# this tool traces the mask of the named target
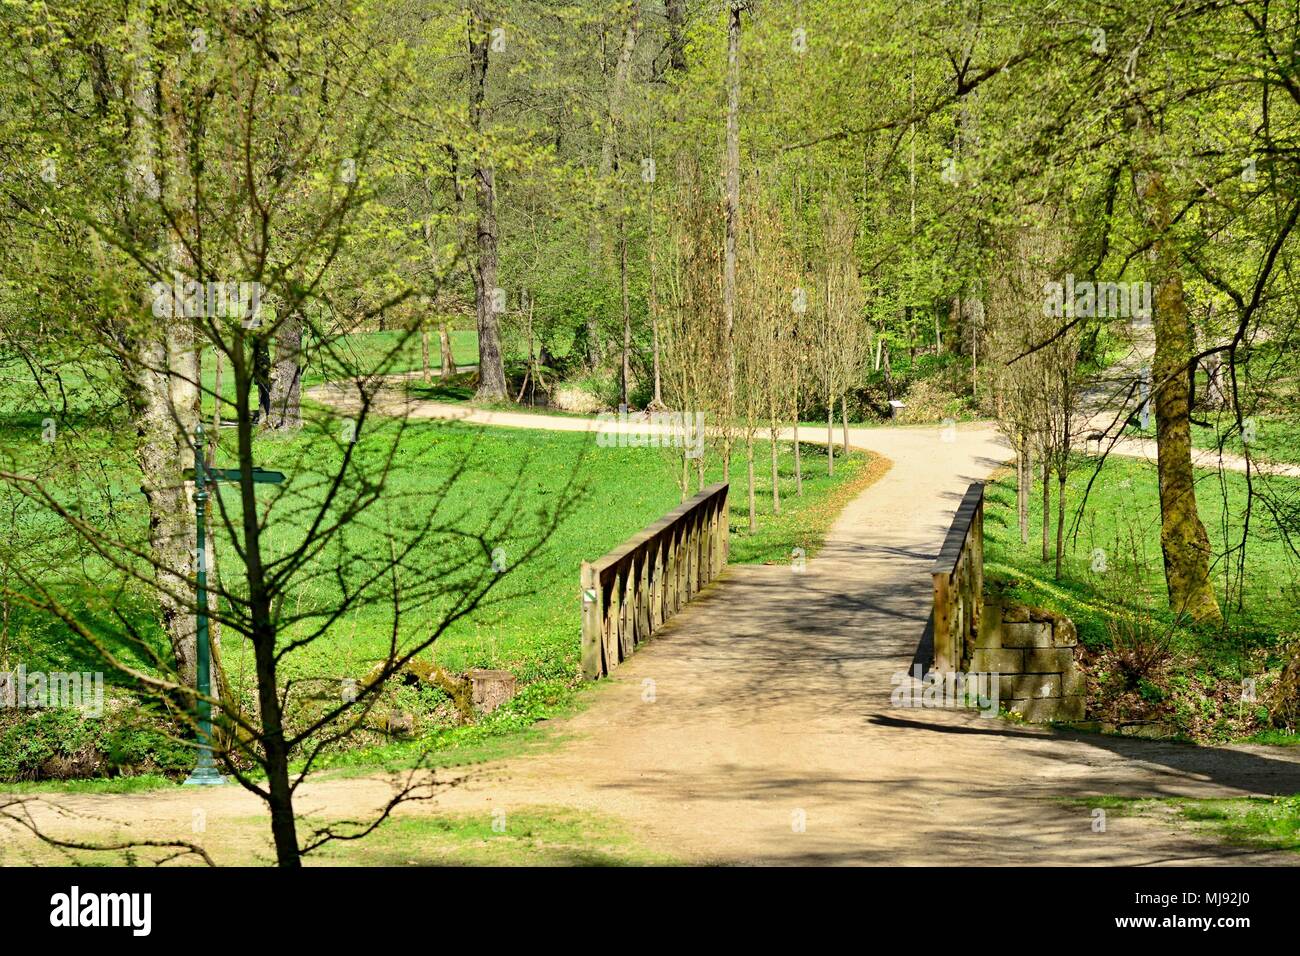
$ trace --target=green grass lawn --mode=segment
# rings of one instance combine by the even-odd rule
[[[1223,628],[1182,626],[1167,608],[1161,551],[1157,477],[1154,465],[1116,456],[1108,458],[1089,495],[1076,535],[1068,535],[1062,579],[1054,580],[1054,564],[1041,561],[1041,484],[1030,498],[1029,544],[1021,544],[1015,518],[1015,474],[1005,474],[988,485],[986,493],[986,568],[990,581],[1015,600],[1056,610],[1073,618],[1092,657],[1091,707],[1103,704],[1097,696],[1116,691],[1115,706],[1145,717],[1172,721],[1190,736],[1226,739],[1265,731],[1261,701],[1242,700],[1242,679],[1255,679],[1262,694],[1280,664],[1284,638],[1300,629],[1296,597],[1298,567],[1265,509],[1258,506],[1253,517],[1244,575],[1238,579],[1232,561],[1221,557],[1211,568],[1227,622]],[[1198,506],[1215,554],[1227,554],[1239,543],[1246,490],[1242,474],[1198,472]],[[1167,641],[1166,651],[1149,674],[1121,692],[1114,688],[1113,621],[1133,621],[1127,633],[1139,633],[1146,644]],[[1096,460],[1079,457],[1073,463],[1067,494],[1067,531],[1071,526]],[[1300,486],[1295,480],[1273,478],[1273,489],[1294,495]],[[1104,552],[1104,570],[1097,560],[1096,551]],[[1056,489],[1053,479],[1053,519]]]
[[[1229,844],[1263,850],[1286,851],[1300,854],[1300,795],[1282,797],[1209,799],[1100,797],[1068,802],[1080,804],[1089,809],[1102,809],[1108,814],[1119,816],[1173,817],[1196,829],[1205,830]]]

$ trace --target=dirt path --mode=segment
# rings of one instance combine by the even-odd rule
[[[383,414],[408,416],[414,419],[436,419],[491,426],[586,432],[668,432],[667,427],[645,423],[634,413],[628,424],[604,423],[589,417],[549,415],[537,412],[514,412],[483,409],[461,404],[410,399],[394,389],[381,393],[373,404],[374,411]],[[1109,436],[1100,445],[1090,441],[1087,451],[1109,449],[1109,454],[1155,462],[1157,453],[1156,441],[1132,436],[1120,436],[1112,444]],[[1246,471],[1246,460],[1243,456],[1216,449],[1192,449],[1193,462],[1198,467],[1210,470]],[[346,388],[327,385],[307,389],[307,398],[347,411],[359,406]],[[875,437],[897,431],[928,432],[933,438],[941,433],[940,427],[931,425],[897,429],[885,427],[851,428],[852,441],[861,447],[871,447],[871,442],[891,440]],[[1075,434],[1084,437],[1091,433],[1113,431],[1115,412],[1092,410],[1082,416],[1075,427]],[[1300,466],[1252,459],[1252,471],[1256,474],[1300,477]],[[799,435],[802,442],[825,444],[825,428],[804,428]],[[971,426],[992,432],[993,424],[984,422]],[[793,434],[790,429],[783,429],[782,438],[789,441]],[[1106,391],[1106,401],[1113,401],[1113,395]]]
[[[1299,858],[1230,848],[1168,822],[1112,815],[1104,832],[1094,832],[1091,810],[1062,801],[1087,796],[1233,796],[1300,793],[1300,753],[1295,749],[1248,746],[1208,748],[1017,726],[967,712],[890,708],[893,674],[908,669],[929,618],[931,565],[963,490],[1002,463],[1007,450],[988,428],[961,428],[945,442],[935,429],[862,429],[853,440],[892,459],[894,467],[846,508],[803,575],[785,566],[735,566],[597,690],[585,711],[550,728],[565,741],[542,752],[450,774],[458,785],[405,813],[470,812],[484,814],[540,806],[562,806],[611,814],[653,850],[685,861],[722,863],[1017,864],[1287,863]],[[46,799],[34,811],[42,826],[57,833],[176,834],[238,858],[266,845],[258,801],[233,787],[117,796],[70,795]],[[300,815],[358,817],[379,805],[391,790],[385,779],[326,780],[303,788]],[[536,416],[492,412],[490,424],[541,426]],[[548,419],[543,427],[588,428],[582,419]],[[205,836],[190,832],[195,809],[205,812]]]

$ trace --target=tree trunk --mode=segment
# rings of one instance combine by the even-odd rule
[[[781,515],[781,504],[779,486],[779,444],[778,440],[779,424],[775,420],[771,422],[770,434],[771,470],[773,515]]]
[[[1064,544],[1065,504],[1066,472],[1062,466],[1058,470],[1057,483],[1058,487],[1057,504],[1057,518],[1055,560],[1055,580],[1060,581],[1062,574],[1063,548]]]
[[[849,427],[847,415],[847,407],[846,392],[840,398],[844,454],[847,456],[851,449]]]
[[[827,424],[828,475],[828,477],[833,477],[834,471],[834,441],[833,432],[834,402],[833,397],[828,399]]]
[[[422,380],[425,385],[431,384],[431,370],[429,356],[429,332],[427,327],[421,327]]]
[[[1048,455],[1044,453],[1042,463],[1042,562],[1048,562],[1051,558],[1049,543],[1050,537],[1051,514],[1050,501],[1050,465]]]
[[[211,428],[209,440],[212,447],[217,444],[222,421],[224,354],[220,349],[216,349],[214,363],[214,408],[211,421]]]
[[[278,866],[296,869],[301,866],[301,857],[296,836],[296,828],[289,777],[289,761],[282,721],[281,707],[274,656],[274,632],[267,603],[264,627],[270,632],[253,638],[257,676],[261,729],[260,740],[264,753],[272,833]],[[255,624],[254,631],[260,630]]]
[[[271,401],[271,387],[272,369],[269,342],[263,334],[256,334],[253,339],[253,383],[257,392],[257,410],[252,420],[265,425],[270,425]]]
[[[1170,197],[1160,174],[1144,157],[1135,172],[1135,185],[1147,224],[1156,236],[1150,257],[1155,286],[1153,323],[1155,353],[1152,367],[1162,528],[1161,539],[1169,604],[1175,612],[1189,614],[1196,621],[1222,621],[1222,616],[1209,574],[1209,539],[1197,509],[1191,453],[1190,408],[1192,337],[1177,245],[1168,233],[1173,224]],[[1156,136],[1146,115],[1139,117],[1139,127],[1149,141]]]
[[[441,366],[440,377],[446,379],[455,373],[456,366],[452,349],[452,341],[447,324],[444,322],[439,325],[439,336],[441,356]]]
[[[478,335],[479,379],[476,401],[503,401],[506,397],[506,384],[496,308],[498,238],[495,205],[495,180],[493,168],[480,150],[475,157],[475,176],[477,203],[477,258],[472,271],[476,296],[476,322]],[[469,34],[470,86],[470,123],[475,132],[482,134],[484,127],[484,107],[489,59],[489,22],[480,2],[470,4]]]
[[[1221,614],[1209,574],[1209,539],[1197,510],[1191,454],[1190,389],[1187,367],[1190,360],[1190,332],[1180,276],[1174,274],[1158,284],[1155,294],[1156,349],[1153,370],[1159,485],[1162,518],[1161,539],[1170,608],[1200,621],[1221,621]]]
[[[1017,515],[1019,532],[1022,545],[1027,544],[1028,540],[1027,509],[1028,496],[1027,479],[1030,473],[1026,454],[1023,448],[1017,449],[1016,459],[1017,469]]]
[[[641,25],[639,0],[633,0],[613,76],[606,99],[606,113],[602,127],[601,153],[598,174],[601,187],[608,182],[615,170],[617,160],[618,132],[622,119],[622,102]],[[601,274],[604,260],[604,245],[601,228],[607,212],[602,202],[592,215],[588,233],[588,260],[593,276]],[[603,357],[596,316],[589,312],[586,320],[588,365],[596,367]]]
[[[628,289],[627,248],[625,225],[622,215],[620,216],[619,233],[620,255],[620,284],[623,333],[621,371],[621,401],[624,406],[628,405],[630,386],[631,318]]]
[[[798,353],[798,343],[796,338],[794,353],[793,383],[790,395],[791,399],[791,415],[792,421],[795,485],[796,495],[802,496],[802,489],[801,450],[799,439],[799,417],[800,409],[799,404],[800,392],[800,361]]]
[[[278,327],[276,335],[275,363],[272,371],[269,403],[271,410],[269,425],[280,430],[297,430],[302,425],[301,404],[302,350],[303,322],[301,313],[295,309]]]
[[[170,645],[180,683],[193,686],[196,678],[196,633],[191,581],[195,571],[197,542],[194,506],[180,472],[193,464],[193,450],[188,438],[198,420],[195,414],[197,383],[190,381],[193,365],[194,325],[179,318],[146,323],[138,332],[134,314],[121,320],[119,361],[127,384],[126,397],[130,419],[137,435],[135,457],[140,468],[149,512],[149,540],[161,622]],[[138,176],[130,181],[131,219],[141,248],[153,248],[166,238],[152,204],[158,200],[156,168],[160,154],[158,90],[163,87],[154,60],[149,6],[134,2],[129,9],[130,43],[133,55],[128,79],[131,115],[129,146]],[[171,267],[180,269],[178,244],[173,242]],[[173,137],[181,133],[173,123],[167,127]],[[181,303],[172,302],[173,315]]]
[[[655,245],[655,206],[654,202],[655,186],[652,178],[647,199],[647,228],[646,243],[648,255],[649,277],[648,302],[652,331],[652,359],[653,393],[651,405],[656,411],[665,407],[662,400],[661,364],[658,290]],[[652,126],[650,133],[650,147],[653,155],[654,143]]]
[[[799,423],[796,415],[793,425],[793,442],[795,487],[796,495],[802,496],[802,489],[801,454],[799,439]]]
[[[248,635],[253,649],[258,698],[260,731],[257,736],[263,755],[272,832],[278,865],[285,867],[301,866],[289,778],[289,753],[284,731],[280,684],[277,671],[277,630],[272,610],[273,596],[268,589],[261,547],[262,520],[251,475],[253,467],[253,431],[248,413],[249,368],[241,362],[234,362],[232,368],[237,388],[236,440],[238,464],[244,476],[236,486],[240,497],[243,540],[243,567],[247,588]],[[242,336],[236,335],[236,342],[242,347]]]
[[[724,273],[723,278],[723,304],[726,413],[724,447],[730,444],[730,419],[734,412],[735,386],[734,324],[736,305],[736,249],[739,209],[739,117],[741,20],[742,2],[731,0],[728,15],[726,90],[727,103],[726,126]],[[727,480],[727,465],[730,456],[724,452],[724,481]]]
[[[748,529],[751,534],[756,531],[756,503],[754,457],[754,445],[752,429],[749,429],[746,436],[746,451],[748,486]]]
[[[144,494],[149,508],[149,536],[162,626],[169,640],[181,684],[192,686],[196,678],[196,634],[191,580],[194,575],[197,543],[194,508],[188,485],[180,479],[182,469],[193,466],[193,450],[187,438],[195,423],[187,389],[177,389],[183,380],[169,374],[177,357],[177,344],[170,329],[160,333],[164,341],[141,341],[136,347],[132,362],[124,370],[129,379],[128,405],[137,436],[136,459],[142,472]],[[187,328],[184,323],[176,323],[174,329]]]
[[[684,71],[687,66],[685,55],[685,33],[687,0],[665,0],[665,11],[667,16],[669,40],[668,44],[669,58],[669,68],[678,71]]]

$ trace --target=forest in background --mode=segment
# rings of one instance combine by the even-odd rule
[[[712,436],[704,457],[677,456],[666,471],[680,499],[719,476],[747,499],[749,533],[801,493],[805,469],[833,472],[855,422],[996,419],[1016,455],[1013,515],[1023,547],[1036,514],[1046,575],[1060,581],[1086,518],[1086,441],[1144,428],[1158,446],[1156,602],[1212,642],[1225,617],[1244,610],[1249,563],[1262,535],[1280,600],[1294,595],[1300,491],[1272,468],[1294,460],[1297,301],[1294,228],[1300,212],[1295,10],[1268,2],[994,3],[722,2],[204,2],[73,0],[4,5],[0,81],[0,382],[4,633],[38,617],[183,722],[196,676],[193,581],[200,562],[190,487],[179,479],[196,455],[242,469],[210,517],[224,578],[214,587],[215,625],[250,647],[250,698],[215,693],[229,745],[273,808],[279,852],[295,857],[289,766],[307,767],[365,721],[386,683],[489,605],[503,577],[498,548],[523,570],[581,505],[582,463],[539,504],[523,493],[529,460],[512,458],[486,511],[455,510],[455,484],[483,480],[469,447],[417,438],[418,425],[379,414],[396,373],[459,388],[472,404],[702,414]],[[390,634],[352,699],[310,703],[294,718],[282,666],[368,608],[381,608]],[[1246,458],[1242,489],[1200,481],[1193,449],[1215,445]],[[1283,627],[1272,626],[1264,667],[1284,687],[1299,684]],[[303,394],[325,380],[353,389],[347,413]],[[255,488],[251,474],[272,455],[292,478],[282,489]],[[1205,496],[1222,498],[1223,528],[1205,528]],[[1296,697],[1281,695],[1277,723],[1294,727]],[[1144,655],[1169,640],[1122,633]],[[823,441],[831,452],[812,459],[798,436]]]

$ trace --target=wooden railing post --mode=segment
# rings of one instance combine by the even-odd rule
[[[949,576],[945,571],[933,575],[934,588],[933,619],[934,669],[944,671],[950,669],[951,655],[951,637],[952,609],[949,591]]]
[[[581,665],[584,678],[590,680],[598,679],[605,671],[602,662],[602,625],[604,614],[603,607],[604,603],[599,578],[592,564],[584,562],[581,569],[582,605],[582,626]]]
[[[581,571],[582,596],[581,667],[585,679],[596,679],[607,674],[724,570],[727,560],[728,485],[718,484],[707,488],[611,552],[594,562],[584,562]]]

